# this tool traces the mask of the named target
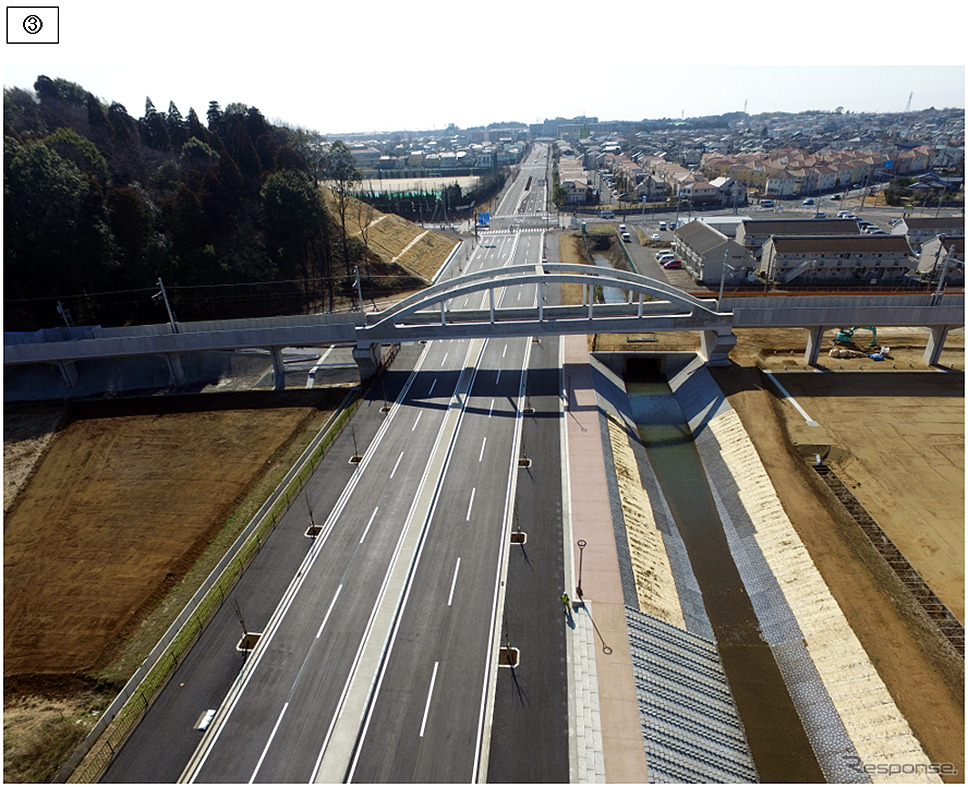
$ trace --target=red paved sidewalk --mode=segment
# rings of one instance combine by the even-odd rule
[[[611,783],[645,783],[648,778],[625,621],[625,611],[604,466],[598,404],[592,383],[586,336],[564,336],[564,367],[567,402],[565,418],[567,428],[573,560],[577,571],[579,560],[578,539],[588,542],[582,552],[581,584],[584,600],[590,602],[591,613],[600,638],[596,643],[596,659],[606,782]],[[612,650],[607,654],[602,651],[602,641]],[[572,587],[572,599],[578,598]]]

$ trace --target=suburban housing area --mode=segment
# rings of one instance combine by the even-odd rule
[[[752,117],[737,112],[707,124],[607,121],[585,116],[473,129],[345,135],[354,195],[301,179],[311,203],[338,205],[347,286],[297,313],[178,320],[159,277],[158,323],[82,324],[53,327],[5,334],[5,781],[446,782],[556,783],[953,782],[964,779],[964,114],[933,110],[872,118],[836,112]],[[410,220],[365,202],[378,189],[408,189],[445,204],[449,178],[490,179],[493,194]],[[888,324],[833,321],[875,312]],[[363,250],[350,276],[347,238]]]

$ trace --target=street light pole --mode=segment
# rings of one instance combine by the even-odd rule
[[[581,583],[582,565],[583,551],[587,543],[584,539],[580,539],[576,542],[579,549],[579,562],[578,581],[576,589],[577,596],[581,599],[583,598],[583,593]]]

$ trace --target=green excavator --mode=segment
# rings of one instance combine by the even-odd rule
[[[839,329],[835,341],[837,343],[847,344],[852,342],[854,332],[859,329],[870,331],[872,335],[872,339],[869,346],[873,347],[877,346],[877,336],[876,327],[861,326],[857,327],[843,328]]]

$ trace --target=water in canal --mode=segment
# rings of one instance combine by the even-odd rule
[[[631,363],[625,377],[632,411],[649,458],[676,523],[698,584],[723,664],[761,782],[821,782],[825,780],[770,649],[762,637],[754,611],[728,547],[723,528],[702,467],[700,457],[681,410],[664,377],[655,374],[654,369],[635,368]]]

